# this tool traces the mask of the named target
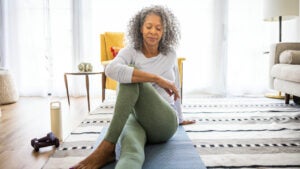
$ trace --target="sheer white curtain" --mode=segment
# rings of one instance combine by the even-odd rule
[[[21,96],[45,96],[49,93],[56,96],[66,96],[63,75],[66,72],[77,71],[77,66],[84,56],[81,52],[81,36],[83,31],[80,28],[82,18],[79,16],[82,9],[75,8],[80,6],[81,1],[63,0],[1,0],[1,9],[3,10],[1,18],[3,25],[1,25],[3,34],[2,55],[3,60],[2,65],[13,73],[17,83]],[[85,94],[85,81],[83,77],[69,77],[70,94],[76,96]],[[102,84],[98,78],[98,85]],[[90,82],[93,84],[93,77]]]
[[[5,38],[4,35],[4,9],[3,5],[4,5],[2,1],[0,0],[0,44],[3,44],[1,45],[0,46],[0,67],[4,67],[4,61],[5,63],[4,56],[4,41],[5,43],[4,38]]]
[[[45,20],[44,15],[44,1],[32,1],[10,0],[2,0],[3,18],[4,35],[3,52],[5,60],[4,67],[9,69],[14,75],[20,91],[20,95],[45,95],[47,92],[47,69],[46,63],[47,57],[45,54],[46,47],[45,40],[44,24]]]
[[[269,67],[268,56],[262,54],[266,49],[266,44],[270,45],[265,42],[267,30],[263,21],[263,16],[262,5],[263,1],[259,0],[248,0],[241,2],[237,0],[230,0],[229,2],[228,17],[229,15],[228,24],[228,52],[227,87],[228,94],[238,95],[256,93],[263,93],[267,89],[268,81],[268,73]]]
[[[74,30],[73,23],[73,4],[71,0],[66,0],[62,1],[58,0],[46,0],[46,7],[45,11],[46,15],[46,22],[45,26],[46,32],[47,51],[46,52],[49,56],[48,66],[49,68],[49,91],[55,96],[63,96],[66,92],[64,87],[64,83],[63,76],[64,72],[71,72],[74,68],[74,51],[73,34]],[[70,86],[73,86],[71,80],[70,82]]]

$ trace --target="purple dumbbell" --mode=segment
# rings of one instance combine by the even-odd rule
[[[56,137],[55,138],[54,134],[51,132],[46,135],[46,136],[39,139],[35,138],[31,140],[31,144],[33,148],[35,146],[33,145],[37,142],[45,142],[54,141]]]
[[[43,142],[36,142],[34,145],[34,149],[35,151],[39,151],[39,148],[50,146],[55,145],[56,148],[59,147],[59,139],[56,138],[55,140]]]
[[[31,144],[35,151],[39,151],[39,148],[49,146],[55,145],[56,148],[59,147],[59,140],[56,136],[55,138],[55,135],[51,132],[46,135],[46,136],[39,139],[35,138],[31,140]]]

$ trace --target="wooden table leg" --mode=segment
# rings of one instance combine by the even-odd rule
[[[89,88],[89,76],[88,75],[84,75],[86,76],[86,86],[87,94],[88,108],[89,113],[90,111],[90,101]]]
[[[104,72],[102,74],[102,103],[105,99],[105,94],[106,80],[106,76]]]
[[[70,105],[69,92],[68,87],[67,74],[64,74],[64,78],[66,90],[68,102],[69,107]]]
[[[181,99],[181,103],[182,105],[183,95],[183,73],[182,73],[181,83],[180,81],[181,85],[180,86],[180,90],[181,96],[180,94]],[[183,72],[183,67],[183,63],[181,63],[182,71]]]

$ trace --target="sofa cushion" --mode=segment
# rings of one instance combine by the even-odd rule
[[[284,64],[277,64],[273,66],[271,72],[271,76],[279,79],[286,80],[294,82],[300,83],[300,75],[299,77],[300,71],[300,65]]]
[[[282,52],[279,57],[279,62],[285,64],[300,64],[300,50],[286,50]]]

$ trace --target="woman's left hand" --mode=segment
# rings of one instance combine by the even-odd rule
[[[171,96],[174,95],[174,100],[177,100],[179,97],[180,99],[180,97],[177,87],[176,88],[175,83],[163,78],[164,77],[159,77],[157,81],[156,82],[160,87],[164,88],[167,93]]]

